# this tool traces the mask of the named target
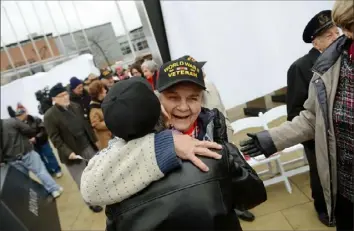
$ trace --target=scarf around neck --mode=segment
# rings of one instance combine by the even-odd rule
[[[92,100],[89,106],[91,108],[89,109],[96,108],[101,108],[102,101],[98,100]]]

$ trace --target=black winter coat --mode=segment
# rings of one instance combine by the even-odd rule
[[[301,111],[304,110],[303,104],[308,99],[308,93],[309,85],[313,75],[312,68],[315,62],[321,53],[316,49],[312,48],[309,53],[300,58],[293,63],[290,67],[287,74],[287,98],[286,100],[288,116],[287,120],[291,121],[294,117],[298,116]]]
[[[73,152],[78,155],[83,151],[78,145],[76,137],[72,129],[74,127],[72,123],[76,121],[68,121],[64,114],[62,113],[64,109],[60,106],[54,105],[45,113],[44,118],[44,122],[48,135],[52,142],[54,146],[58,151],[59,157],[62,163],[67,164],[71,164],[76,162],[68,159],[69,155]],[[86,136],[87,135],[92,146],[94,148],[96,147],[95,142],[96,144],[97,139],[91,126],[88,120],[84,119],[83,112],[81,108],[78,104],[71,102],[69,109],[80,119],[84,126]]]
[[[70,92],[70,101],[75,102],[73,103],[79,104],[84,113],[84,116],[87,120],[89,117],[89,110],[90,106],[91,98],[86,90],[84,88],[83,93],[82,97],[77,95],[71,91]]]
[[[1,140],[0,151],[0,162],[9,162],[14,161],[20,158],[27,153],[33,150],[33,146],[30,142],[29,139],[35,136],[36,131],[28,125],[16,118],[11,118],[7,119],[1,120],[0,132],[1,136],[0,135]]]
[[[35,150],[36,149],[40,146],[48,142],[48,135],[45,128],[43,121],[40,118],[29,115],[28,115],[26,120],[24,122],[28,124],[31,128],[36,130],[36,135],[35,137],[36,141],[34,145]]]
[[[168,230],[242,230],[238,218],[233,209],[237,206],[246,209],[252,208],[266,200],[266,192],[263,183],[252,169],[246,163],[236,147],[227,142],[227,136],[225,120],[222,114],[215,109],[211,111],[203,108],[198,120],[198,126],[202,124],[201,132],[207,133],[208,128],[213,127],[213,140],[224,145],[220,153],[224,157],[220,160],[201,158],[210,169],[207,173],[202,172],[191,163],[187,161],[182,163],[182,167],[153,183],[143,190],[130,198],[116,204],[106,206],[107,224],[107,231],[135,231]]]

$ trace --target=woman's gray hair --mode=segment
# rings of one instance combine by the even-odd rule
[[[145,60],[141,66],[142,70],[145,67],[146,68],[152,72],[154,72],[158,70],[158,65],[152,60],[146,60],[146,62]]]

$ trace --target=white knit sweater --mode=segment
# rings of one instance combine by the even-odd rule
[[[108,147],[102,150],[90,160],[82,175],[80,190],[84,200],[91,205],[107,205],[119,202],[138,192],[143,189],[152,182],[161,178],[165,175],[160,171],[156,161],[154,146],[154,134],[150,134],[141,138],[127,142],[119,138],[115,138],[110,141]]]

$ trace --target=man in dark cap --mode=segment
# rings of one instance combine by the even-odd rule
[[[83,81],[82,81],[76,77],[72,77],[70,80],[70,101],[74,102],[80,105],[82,109],[84,112],[84,118],[88,119],[89,106],[90,104],[91,98],[88,93],[84,88],[83,83]]]
[[[290,67],[287,74],[287,102],[288,120],[290,121],[300,113],[304,109],[303,105],[308,97],[308,88],[313,74],[311,69],[317,59],[320,55],[332,42],[336,40],[339,35],[339,29],[333,24],[330,10],[326,10],[318,13],[309,21],[303,32],[303,41],[306,43],[312,43],[313,47],[308,53],[294,62]],[[320,221],[327,226],[334,226],[334,224],[330,224],[328,216],[322,188],[319,178],[317,168],[315,152],[315,145],[313,140],[303,143],[306,155],[309,163],[310,171],[310,180],[312,192],[312,196],[314,200],[314,205]]]
[[[44,116],[44,124],[48,134],[53,144],[58,151],[61,162],[65,164],[76,184],[80,187],[81,178],[82,172],[86,166],[86,161],[92,158],[96,153],[97,149],[95,142],[97,141],[89,122],[85,119],[80,105],[70,101],[68,92],[60,82],[50,89],[50,96],[54,102],[54,106],[47,110]],[[102,211],[102,207],[96,206],[89,206],[92,211],[98,212]]]

